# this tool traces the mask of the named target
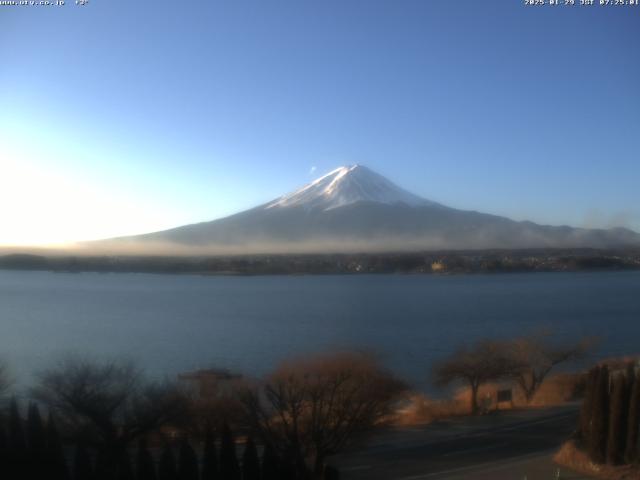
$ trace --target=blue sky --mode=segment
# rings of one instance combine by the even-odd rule
[[[330,0],[246,0],[195,2],[91,0],[83,8],[68,0],[64,7],[2,6],[0,14],[0,201],[13,207],[0,210],[0,244],[60,242],[135,233],[219,217],[259,204],[293,189],[320,174],[344,164],[363,163],[417,194],[455,207],[478,210],[546,223],[591,226],[623,225],[640,230],[640,54],[640,7],[529,7],[520,1]]]

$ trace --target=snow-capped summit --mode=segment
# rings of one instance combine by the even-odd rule
[[[370,202],[390,205],[399,204],[410,206],[433,206],[437,204],[411,193],[399,187],[384,177],[361,165],[354,165],[340,167],[319,178],[303,187],[289,194],[285,195],[266,205],[264,209],[271,209],[281,207],[301,207],[326,211],[359,202]]]

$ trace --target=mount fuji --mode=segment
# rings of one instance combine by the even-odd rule
[[[494,215],[451,208],[410,193],[365,166],[355,165],[338,168],[293,192],[251,209],[220,219],[137,236],[114,239],[109,242],[123,246],[130,244],[146,247],[161,245],[183,248],[200,248],[222,253],[315,253],[328,252],[425,250],[434,249],[541,248],[608,248],[640,246],[640,235],[628,229],[586,229],[563,226],[545,226],[526,221],[520,222]]]

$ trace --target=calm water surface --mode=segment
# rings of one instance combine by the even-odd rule
[[[23,380],[65,352],[71,351],[110,356],[127,356],[140,362],[150,374],[161,375],[210,366],[223,366],[255,375],[263,374],[286,356],[335,348],[368,348],[380,352],[388,366],[425,389],[430,362],[453,351],[461,343],[483,337],[509,337],[547,327],[567,339],[583,335],[602,335],[598,357],[640,352],[640,272],[422,276],[397,275],[216,277],[133,274],[70,274],[0,271],[0,356],[9,362],[15,375]]]

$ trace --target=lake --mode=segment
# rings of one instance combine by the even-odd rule
[[[598,335],[603,338],[596,357],[602,357],[640,352],[640,272],[554,273],[437,276],[431,275],[276,276],[239,277],[179,275],[68,273],[0,271],[0,357],[7,361],[20,384],[28,384],[30,376],[68,351],[111,357],[122,356],[137,360],[152,376],[169,375],[196,368],[225,367],[252,375],[262,375],[283,359],[302,353],[344,348],[371,349],[380,353],[388,366],[420,388],[429,389],[428,374],[432,362],[454,351],[460,344],[484,337],[508,337],[548,328],[561,338],[574,339],[583,335]]]

